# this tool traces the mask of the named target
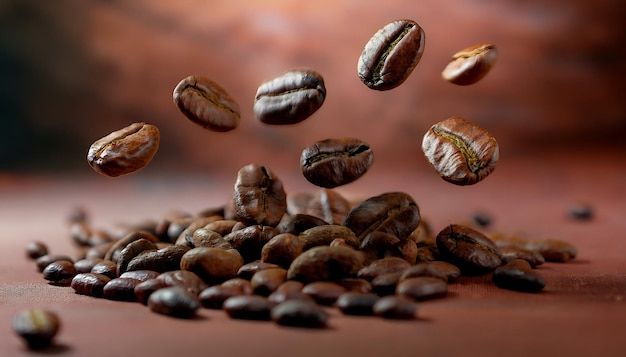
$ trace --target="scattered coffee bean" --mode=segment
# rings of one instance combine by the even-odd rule
[[[304,284],[300,282],[292,280],[288,280],[282,284],[273,292],[268,296],[268,300],[272,303],[276,305],[285,301],[290,300],[305,300],[310,302],[315,303],[315,301],[311,296],[304,293],[302,291]]]
[[[40,258],[40,257],[48,254],[48,250],[47,245],[41,242],[37,241],[32,241],[26,244],[26,254],[28,258],[32,259],[36,259]]]
[[[327,281],[318,281],[306,284],[302,289],[302,293],[308,295],[314,299],[318,304],[325,305],[330,305],[334,304],[338,297],[343,294],[347,292],[346,288],[336,283]]]
[[[138,283],[133,290],[137,301],[144,305],[147,305],[148,300],[151,294],[158,290],[169,286],[167,283],[161,280],[154,278]]]
[[[273,306],[266,297],[255,295],[240,295],[231,297],[225,300],[222,307],[231,318],[251,320],[270,320],[270,312]]]
[[[81,273],[74,276],[71,281],[70,286],[76,293],[89,296],[98,297],[103,297],[103,289],[106,284],[112,279],[107,276],[102,274],[92,273]]]
[[[342,279],[343,278],[351,277],[362,268],[363,260],[363,255],[359,252],[351,248],[345,247],[340,247],[319,246],[304,252],[293,261],[288,271],[288,279],[301,281],[305,283],[317,281]]]
[[[275,268],[271,269],[267,269],[259,271],[253,275],[250,281],[254,294],[264,296],[268,296],[278,288],[282,283],[286,281],[287,274],[287,270],[280,268]]]
[[[410,20],[398,20],[388,24],[375,33],[365,46],[359,58],[358,65],[358,74],[361,81],[371,89],[380,90],[387,90],[395,88],[404,82],[412,72],[420,60],[424,51],[425,37],[423,29],[416,23]]]
[[[422,148],[424,155],[434,169],[444,180],[457,185],[472,185],[484,179],[494,170],[499,158],[499,148],[495,138],[476,124],[459,117],[452,117],[433,125],[423,137]]]
[[[50,264],[54,262],[63,261],[73,262],[72,258],[66,255],[48,254],[46,254],[36,259],[35,263],[37,267],[38,272],[43,272],[44,269]]]
[[[526,261],[534,268],[541,264],[545,263],[545,258],[539,252],[517,247],[504,247],[500,249],[502,256],[502,260],[504,264],[516,259],[522,259]]]
[[[501,264],[501,254],[496,244],[483,234],[471,228],[461,225],[451,224],[442,230],[437,236],[437,244],[438,250],[444,260],[460,268],[462,273],[466,275],[477,275],[492,271]]]
[[[221,283],[226,280],[236,277],[239,269],[243,264],[243,260],[240,254],[234,250],[226,250],[218,248],[210,248],[201,247],[194,248],[185,253],[180,261],[180,268],[183,270],[188,270],[195,273],[204,281],[209,284]]]
[[[383,296],[392,295],[396,293],[396,288],[404,271],[398,271],[389,273],[381,274],[377,276],[371,282],[373,292],[379,296]]]
[[[237,277],[237,278],[228,279],[221,284],[223,286],[235,286],[241,289],[242,293],[246,295],[251,295],[255,292],[253,288],[250,280],[248,280],[241,278]],[[268,269],[272,269],[274,268],[270,268]]]
[[[245,295],[242,291],[240,287],[233,285],[216,285],[208,288],[204,290],[200,293],[198,297],[202,306],[206,308],[213,309],[222,309],[224,301],[233,296]]]
[[[592,219],[594,215],[594,211],[593,207],[589,204],[584,203],[580,203],[571,207],[570,208],[568,213],[570,218],[574,220],[583,221],[587,221]]]
[[[138,280],[142,282],[153,279],[158,277],[161,273],[155,271],[147,270],[137,270],[133,271],[129,271],[125,272],[118,276],[121,278],[129,278]],[[166,274],[168,273],[164,273],[162,274]]]
[[[93,273],[102,274],[107,276],[112,279],[118,277],[117,272],[117,264],[109,260],[102,260],[94,265],[91,270],[90,272]]]
[[[270,314],[273,321],[280,325],[296,327],[321,328],[326,327],[328,319],[328,314],[323,308],[313,303],[303,300],[288,300],[273,307]]]
[[[282,233],[273,237],[264,245],[261,251],[261,259],[263,262],[276,264],[284,268],[288,269],[294,259],[302,253],[304,244],[298,236],[290,233]]]
[[[149,232],[145,231],[139,231],[133,230],[123,234],[123,237],[113,243],[106,252],[103,258],[106,260],[110,260],[116,263],[120,253],[127,245],[134,241],[141,239],[146,239],[156,244],[160,240],[155,235]]]
[[[194,231],[191,237],[186,244],[192,248],[199,247],[205,247],[227,249],[233,249],[232,245],[224,239],[222,235],[214,231],[204,228],[199,228]]]
[[[154,251],[146,251],[142,254],[135,256],[127,265],[126,271],[141,270],[149,270],[156,271],[161,273],[180,269],[182,265],[182,257],[191,249],[187,247],[179,245],[173,245]]]
[[[347,291],[351,292],[360,293],[372,293],[372,287],[371,283],[367,280],[360,278],[345,278],[343,279],[335,280],[334,282],[342,286],[347,289]]]
[[[103,289],[103,296],[108,299],[120,301],[137,301],[137,298],[134,292],[136,286],[142,282],[136,279],[126,278],[115,278],[106,283]]]
[[[439,278],[427,277],[416,277],[403,280],[398,283],[395,294],[420,301],[444,297],[448,294],[448,286],[446,282]]]
[[[261,259],[262,253],[262,247],[270,241],[275,236],[279,234],[279,230],[277,228],[269,226],[251,225],[244,228],[238,229],[224,236],[224,240],[240,253],[245,263],[247,263]]]
[[[61,325],[59,317],[53,312],[39,308],[35,308],[21,311],[16,314],[13,319],[13,331],[19,336],[24,339],[30,349],[41,349],[50,345],[58,332]]]
[[[321,225],[303,231],[299,236],[299,238],[302,242],[304,251],[308,250],[316,246],[328,246],[335,239],[343,239],[347,244],[349,246],[353,248],[358,248],[360,243],[353,231],[347,227],[339,225]]]
[[[389,257],[373,261],[370,265],[364,267],[357,272],[357,277],[368,280],[372,280],[381,275],[390,273],[403,272],[408,269],[412,265],[405,260],[401,258],[393,257]]]
[[[525,247],[526,249],[537,252],[542,255],[547,262],[566,262],[577,257],[578,252],[575,246],[568,242],[562,240],[552,239],[541,240],[528,242]]]
[[[339,308],[342,313],[348,315],[374,315],[373,307],[380,298],[378,295],[352,292],[347,292],[338,297],[335,305]]]
[[[537,292],[543,289],[546,284],[545,278],[539,273],[531,268],[530,264],[526,261],[521,259],[515,259],[502,266],[496,268],[493,278],[494,283],[500,288],[528,292]]]
[[[425,276],[437,278],[447,283],[454,282],[461,274],[460,269],[456,266],[443,261],[432,261],[428,262],[424,262],[413,265],[404,271],[401,280],[403,280],[414,277],[421,277]]]
[[[208,286],[199,276],[194,273],[190,271],[184,270],[176,270],[165,272],[160,274],[155,278],[163,282],[168,286],[179,286],[184,288],[193,294],[198,295],[202,291],[208,287]]]
[[[376,316],[388,319],[402,319],[404,320],[415,319],[417,314],[417,306],[414,301],[400,296],[387,296],[379,299],[373,307],[373,311]]]
[[[130,243],[125,247],[121,251],[119,255],[117,261],[116,270],[118,276],[127,271],[127,267],[131,260],[145,251],[156,251],[157,249],[156,244],[149,240],[143,238],[134,241]]]
[[[201,305],[198,297],[182,287],[178,286],[173,286],[160,289],[156,291],[149,296],[147,304],[151,311],[168,316],[183,318],[189,318],[194,316]]]
[[[443,79],[458,85],[470,85],[475,83],[487,75],[495,63],[497,51],[495,45],[491,44],[483,43],[468,47],[454,54],[451,61],[447,65],[442,72]]]
[[[234,189],[233,202],[238,220],[250,224],[274,226],[278,225],[283,216],[286,212],[286,195],[281,181],[266,167],[254,164],[250,164],[240,169],[238,173]]]
[[[238,269],[237,273],[237,277],[248,280],[250,280],[255,273],[261,270],[275,268],[280,268],[280,266],[276,264],[265,262],[258,260],[259,261],[254,261],[243,265]]]
[[[62,285],[69,284],[74,276],[77,274],[76,268],[75,268],[73,263],[69,261],[62,260],[51,263],[44,268],[43,273],[43,278],[51,283],[56,284]]]

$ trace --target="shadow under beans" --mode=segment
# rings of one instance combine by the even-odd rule
[[[25,347],[23,348],[32,354],[51,355],[63,354],[67,353],[71,351],[71,347],[65,344],[61,343],[53,343],[52,344],[44,347],[38,348],[31,348]]]

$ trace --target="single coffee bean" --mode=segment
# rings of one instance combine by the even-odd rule
[[[153,158],[159,148],[160,134],[158,128],[152,125],[143,123],[134,123],[129,126],[113,132],[100,139],[96,140],[91,146],[88,151],[87,160],[90,166],[97,172],[106,176],[115,177],[132,173],[144,168]]]
[[[278,228],[281,233],[289,233],[294,235],[298,235],[302,232],[308,229],[318,226],[323,225],[327,225],[328,223],[322,219],[316,216],[311,215],[302,213],[295,213],[297,214],[292,214],[283,219],[279,225]],[[289,207],[287,209],[289,212]],[[289,205],[289,201],[287,204]]]
[[[237,251],[233,250],[226,250],[218,248],[197,247],[190,250],[183,255],[180,261],[180,269],[190,271],[196,274],[205,282],[209,284],[213,284],[220,283],[226,280],[236,277],[239,269],[243,264],[243,259]]]
[[[373,307],[380,298],[380,297],[372,293],[366,294],[367,293],[346,292],[337,298],[336,305],[343,314],[350,315],[374,315]]]
[[[454,54],[451,61],[447,65],[442,72],[443,79],[458,85],[470,85],[475,83],[487,75],[495,63],[497,51],[495,45],[491,44],[483,43],[468,47]]]
[[[296,327],[322,328],[327,326],[328,314],[323,308],[313,303],[303,300],[288,300],[273,307],[270,314],[273,321],[280,325]]]
[[[189,318],[193,317],[201,306],[200,302],[197,296],[184,288],[179,286],[173,286],[160,289],[156,291],[149,296],[147,305],[153,312],[169,316],[183,318]]]
[[[363,257],[362,253],[347,247],[340,247],[319,246],[304,252],[293,261],[288,271],[288,279],[301,281],[307,283],[317,281],[326,281],[352,277],[362,268],[363,262]]]
[[[129,278],[138,280],[142,282],[153,279],[158,277],[161,273],[155,271],[149,270],[137,270],[133,271],[129,271],[125,272],[118,276],[121,278]],[[166,274],[168,273],[163,273]]]
[[[225,132],[237,128],[240,122],[240,110],[238,105],[223,88],[216,83],[204,77],[198,76],[188,76],[179,82],[175,88],[173,94],[173,100],[178,109],[183,115],[194,123],[206,129],[219,132]]]
[[[423,137],[422,148],[424,155],[434,169],[444,180],[457,185],[472,185],[484,179],[494,170],[499,158],[499,148],[495,138],[482,128],[471,122],[459,117],[451,117],[433,125]]]
[[[122,234],[124,235],[113,243],[106,252],[103,258],[106,260],[110,260],[116,263],[120,253],[127,245],[134,241],[141,239],[146,239],[156,244],[160,240],[155,235],[146,231],[142,231],[132,230]]]
[[[133,291],[138,302],[144,305],[147,305],[148,300],[151,294],[158,290],[170,286],[166,282],[153,278],[155,279],[150,279],[139,283],[134,287]]]
[[[513,260],[518,259],[522,259],[526,261],[534,268],[541,264],[545,263],[545,258],[539,252],[521,248],[515,247],[504,247],[499,249],[501,250],[503,265]]]
[[[593,207],[589,204],[585,203],[580,203],[570,207],[568,213],[570,218],[574,220],[583,221],[591,220],[594,215],[594,211]]]
[[[107,276],[102,274],[90,273],[81,273],[74,276],[71,281],[70,286],[74,291],[78,294],[96,297],[103,297],[103,289],[106,284],[112,279]]]
[[[304,251],[308,250],[316,246],[321,246],[330,245],[331,242],[336,239],[343,239],[347,245],[353,248],[359,248],[360,242],[352,230],[347,227],[340,225],[332,225],[324,225],[313,227],[302,232],[299,237],[302,242]]]
[[[444,260],[460,268],[463,275],[480,275],[492,271],[497,267],[501,265],[501,254],[496,244],[483,234],[471,228],[461,225],[451,224],[442,230],[437,236],[437,244],[438,250]]]
[[[439,260],[439,254],[438,254],[436,246],[434,247],[423,246],[417,248],[416,261],[416,263],[425,262],[435,261]]]
[[[308,181],[317,186],[327,188],[332,188],[344,185],[352,182],[364,175],[368,170],[372,164],[374,156],[373,152],[368,144],[359,139],[348,137],[341,138],[331,138],[317,142],[305,148],[302,152],[300,161],[302,173]]]
[[[328,224],[341,224],[351,207],[347,199],[334,190],[326,188],[321,188],[313,192],[299,192],[291,195],[287,198],[288,212],[292,214],[305,214],[317,217],[321,219]]]
[[[236,220],[232,219],[224,219],[222,220],[214,221],[204,226],[203,229],[215,232],[223,236],[231,232],[232,232],[233,228],[235,224],[240,223]]]
[[[290,233],[282,233],[273,237],[264,245],[261,251],[261,259],[263,262],[276,264],[284,268],[288,269],[294,259],[302,253],[303,249],[303,241],[297,236]]]
[[[74,276],[77,274],[76,268],[75,268],[73,263],[65,260],[62,260],[51,263],[43,269],[43,278],[53,284],[64,285],[69,284]]]
[[[401,270],[396,272],[387,273],[379,275],[371,281],[372,289],[374,293],[380,296],[392,295],[396,292],[396,288],[400,281],[400,279],[403,273]]]
[[[271,80],[260,85],[256,93],[253,109],[256,116],[260,121],[266,124],[282,125],[298,123],[306,119],[319,109],[325,100],[326,92],[322,75],[314,70],[308,69],[295,69],[287,72]]]
[[[413,265],[404,271],[400,279],[403,280],[414,277],[424,277],[424,276],[437,278],[447,283],[455,281],[461,274],[460,269],[454,265],[443,261],[433,261],[429,262],[424,262]]]
[[[34,308],[21,311],[16,314],[13,319],[13,331],[19,336],[24,339],[27,344],[29,349],[40,349],[49,346],[58,332],[61,326],[59,317],[53,312],[39,308]]]
[[[488,214],[484,212],[477,212],[472,215],[472,221],[477,225],[481,227],[488,227],[492,222],[492,217]]]
[[[373,261],[370,265],[364,267],[357,272],[357,277],[370,281],[381,275],[390,273],[403,272],[409,268],[412,265],[405,260],[401,258],[393,257],[385,258]]]
[[[404,82],[412,72],[420,60],[424,51],[425,37],[423,29],[416,23],[410,20],[398,20],[388,24],[375,33],[365,46],[358,61],[358,74],[361,81],[371,89],[380,90],[387,90],[395,88]]]
[[[112,300],[123,301],[137,301],[137,298],[134,292],[136,286],[142,282],[136,279],[126,278],[115,278],[106,283],[103,289],[103,296],[108,299]]]
[[[226,249],[233,249],[232,245],[226,241],[222,235],[214,231],[204,228],[199,228],[194,231],[190,239],[187,243],[191,248],[200,247],[208,247]]]
[[[127,267],[131,260],[145,251],[156,251],[157,249],[156,244],[149,240],[143,238],[132,242],[122,249],[119,255],[117,261],[116,270],[118,276],[127,271]]]
[[[254,292],[254,290],[250,281],[250,280],[245,279],[241,278],[233,278],[225,281],[220,285],[225,286],[235,286],[239,288],[242,292],[243,294],[248,295],[252,295]]]
[[[377,301],[373,307],[373,311],[376,316],[388,319],[402,319],[404,320],[415,319],[417,314],[417,306],[414,301],[400,296],[392,296],[383,297]]]
[[[253,275],[250,281],[254,294],[263,296],[267,296],[277,289],[282,283],[286,281],[287,274],[287,270],[280,268],[275,268],[271,269],[267,269],[259,271]]]
[[[141,270],[150,270],[162,273],[167,271],[180,270],[183,256],[191,249],[187,247],[179,245],[171,245],[155,251],[146,251],[142,254],[135,256],[127,265],[126,271]]]
[[[204,290],[200,293],[198,297],[202,306],[206,308],[213,309],[222,309],[224,301],[231,297],[235,296],[244,295],[243,291],[238,286],[230,285],[226,286],[222,285],[216,285],[208,288]]]
[[[199,276],[192,272],[187,270],[173,270],[175,271],[170,271],[159,274],[156,279],[164,282],[168,286],[180,286],[184,288],[193,294],[198,295],[202,291],[208,287],[208,286]]]
[[[334,304],[338,297],[343,294],[347,292],[346,288],[336,283],[327,281],[318,281],[316,282],[312,282],[307,284],[303,287],[302,292],[303,293],[310,296],[318,303],[322,305],[330,305]]]
[[[91,270],[90,272],[93,273],[102,274],[107,276],[113,279],[117,277],[118,277],[117,272],[117,264],[116,264],[110,260],[102,260],[94,265]]]
[[[46,267],[50,264],[54,262],[63,261],[73,262],[72,258],[66,255],[50,254],[46,254],[36,259],[35,263],[37,268],[38,272],[43,272]]]
[[[99,258],[85,258],[75,262],[74,265],[77,271],[77,273],[90,273],[93,267],[97,264],[103,261],[105,259]]]
[[[446,282],[439,278],[429,277],[416,277],[403,280],[398,283],[395,294],[420,301],[444,297],[448,294],[448,286]]]
[[[276,264],[260,261],[262,260],[257,260],[243,265],[239,268],[237,273],[237,277],[248,280],[250,280],[255,273],[262,270],[267,269],[276,268],[280,268],[280,266]]]
[[[231,297],[225,300],[222,306],[223,310],[232,318],[236,319],[257,320],[270,320],[270,312],[273,304],[265,297],[254,295],[240,295]]]
[[[502,266],[496,268],[493,276],[493,280],[496,285],[501,288],[512,290],[528,292],[537,292],[543,289],[546,284],[545,278],[539,273],[532,269],[530,265],[527,261],[520,259],[515,259]]]
[[[234,189],[233,202],[237,217],[237,219],[248,224],[266,225],[274,227],[279,223],[286,211],[286,195],[282,183],[267,167],[254,164],[250,164],[240,169],[238,173]]]
[[[26,254],[28,258],[33,259],[37,259],[44,255],[48,254],[48,249],[46,244],[38,241],[30,241],[26,246]]]
[[[562,240],[552,239],[541,240],[528,242],[525,247],[526,249],[537,252],[542,255],[547,262],[561,262],[559,263],[567,262],[577,257],[578,252],[576,247],[570,243]]]

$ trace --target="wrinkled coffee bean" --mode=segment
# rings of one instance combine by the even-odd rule
[[[525,247],[526,249],[537,252],[542,255],[547,262],[567,262],[577,257],[578,252],[576,247],[570,243],[565,241],[554,239],[547,239],[545,240],[541,240],[528,242]]]
[[[27,242],[26,249],[25,247],[27,257],[31,259],[37,259],[44,255],[48,254],[48,250],[47,245],[41,242],[37,241],[32,241],[28,243]]]
[[[273,237],[264,245],[261,251],[261,259],[263,262],[276,264],[284,268],[288,269],[294,259],[302,253],[303,249],[303,241],[297,236],[290,233],[282,233]]]
[[[336,283],[327,281],[319,281],[306,284],[302,289],[302,293],[306,294],[312,298],[318,303],[322,305],[332,305],[337,299],[341,295],[347,292],[346,288]]]
[[[43,278],[51,283],[56,284],[62,285],[69,284],[74,276],[77,274],[76,268],[75,268],[73,263],[69,261],[62,260],[51,263],[44,268],[43,273]]]
[[[311,69],[295,69],[287,72],[275,78],[260,85],[256,93],[253,109],[256,117],[263,123],[276,125],[295,124],[301,122],[309,117],[320,108],[325,99],[326,91],[323,78],[321,74]]]
[[[108,299],[112,300],[123,301],[137,301],[137,298],[134,292],[136,286],[142,282],[136,279],[126,278],[115,278],[106,283],[103,289],[103,296]]]
[[[520,259],[515,259],[502,266],[496,268],[493,277],[493,281],[498,287],[506,289],[527,292],[537,292],[543,289],[546,284],[545,278],[539,273],[532,269],[530,265],[527,261]]]
[[[272,269],[267,269],[256,272],[251,279],[250,282],[255,295],[268,296],[277,289],[280,285],[286,281],[287,274],[287,270],[280,268],[274,268]]]
[[[307,283],[317,281],[324,281],[333,280],[351,277],[362,268],[363,260],[363,254],[351,248],[345,247],[339,247],[319,246],[304,252],[293,261],[288,271],[288,279],[301,281]]]
[[[270,313],[273,321],[280,325],[296,327],[321,328],[326,327],[328,319],[328,313],[321,307],[313,303],[303,300],[288,300],[273,307]]]
[[[180,269],[192,271],[208,284],[222,283],[220,282],[236,277],[239,269],[243,264],[243,260],[240,254],[234,250],[226,250],[218,248],[197,247],[190,250],[183,255],[180,261]]]
[[[182,287],[178,286],[173,286],[160,289],[156,291],[149,296],[147,304],[151,311],[161,314],[174,317],[185,318],[193,317],[201,306],[198,297]]]
[[[422,148],[424,155],[434,169],[444,180],[457,185],[472,185],[484,179],[494,170],[499,158],[499,147],[496,139],[485,130],[472,122],[458,117],[451,117],[433,125],[423,137]]]
[[[461,225],[451,224],[442,230],[437,236],[437,244],[438,250],[444,260],[460,268],[463,275],[477,275],[486,273],[492,271],[501,264],[501,254],[496,244],[483,234],[471,228]]]
[[[266,297],[255,295],[240,295],[231,297],[225,300],[222,306],[223,310],[232,318],[236,319],[257,320],[270,320],[270,312],[273,306]]]
[[[333,188],[353,182],[365,174],[372,164],[374,156],[373,152],[368,144],[359,139],[348,137],[341,138],[332,138],[316,142],[303,150],[300,159],[302,173],[309,182],[317,186],[327,188]]]
[[[470,85],[475,83],[487,75],[495,63],[497,51],[495,45],[491,44],[483,43],[468,47],[454,54],[451,61],[447,65],[442,72],[442,76],[445,80],[458,85]]]
[[[267,167],[254,164],[250,164],[240,169],[238,173],[234,189],[233,202],[236,213],[237,219],[250,225],[266,225],[274,227],[279,223],[286,211],[286,195],[282,183]]]
[[[416,23],[410,20],[397,20],[386,25],[374,34],[364,47],[358,61],[358,74],[361,81],[371,89],[380,90],[387,90],[395,88],[404,82],[412,72],[420,60],[424,51],[425,37],[423,29]]]
[[[396,288],[396,294],[405,297],[420,301],[444,297],[448,294],[448,286],[446,282],[441,279],[432,277],[415,277],[403,280],[399,282]]]
[[[373,308],[380,298],[378,295],[372,294],[349,292],[347,292],[338,297],[335,304],[343,314],[350,315],[374,315]]]
[[[21,311],[16,314],[13,319],[13,331],[19,336],[24,339],[27,344],[29,349],[40,349],[51,345],[61,326],[60,320],[56,313],[40,308],[35,308]]]
[[[95,141],[88,150],[87,159],[90,166],[97,172],[103,175],[111,177],[115,177],[135,172],[145,167],[153,158],[159,148],[160,134],[158,128],[152,125],[143,123],[134,123],[129,126],[111,133],[102,138]]]
[[[213,309],[222,309],[224,301],[231,297],[235,296],[244,295],[243,291],[238,286],[230,285],[225,286],[223,285],[216,285],[208,288],[204,290],[198,295],[201,305],[206,308]]]
[[[233,98],[220,86],[216,83],[204,77],[198,76],[188,76],[179,82],[175,88],[173,94],[173,100],[178,109],[183,115],[194,123],[208,130],[219,132],[225,132],[237,128],[240,122],[240,108]]]
[[[71,281],[70,286],[76,293],[83,295],[98,297],[103,297],[103,289],[106,284],[112,279],[107,276],[102,274],[90,273],[81,273],[74,276]]]
[[[414,277],[421,277],[426,276],[440,279],[447,283],[454,282],[461,274],[460,269],[456,266],[446,262],[440,261],[433,261],[429,262],[424,262],[413,265],[404,271],[400,279],[403,280]]]
[[[379,299],[373,307],[374,314],[377,316],[388,319],[402,319],[404,320],[415,319],[417,314],[417,306],[415,302],[406,298],[399,296],[387,296]]]

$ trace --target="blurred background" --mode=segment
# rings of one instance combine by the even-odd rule
[[[161,147],[151,164],[140,173],[146,175],[200,173],[233,175],[241,166],[254,162],[266,165],[275,171],[299,173],[299,159],[302,149],[317,140],[345,136],[359,137],[373,147],[377,172],[429,170],[420,148],[423,133],[434,123],[453,115],[465,117],[490,131],[500,141],[501,159],[555,152],[570,155],[592,150],[625,150],[626,114],[624,83],[626,76],[626,6],[619,0],[445,0],[391,0],[380,2],[353,0],[287,1],[117,0],[0,0],[0,173],[95,174],[86,163],[87,150],[94,140],[139,120],[161,128]],[[370,91],[356,76],[356,63],[364,45],[380,27],[401,17],[417,21],[426,31],[426,46],[422,60],[404,85],[387,92]],[[259,84],[296,67],[310,67],[323,74],[327,89],[326,103],[311,118],[297,125],[278,127],[264,125],[254,118],[251,107]],[[221,84],[240,105],[243,119],[239,128],[229,133],[212,133],[190,122],[177,111],[172,101],[172,90],[181,79],[191,74],[206,76]],[[454,52],[482,41],[496,44],[499,58],[491,73],[475,86],[459,87],[443,81],[440,74]]]

